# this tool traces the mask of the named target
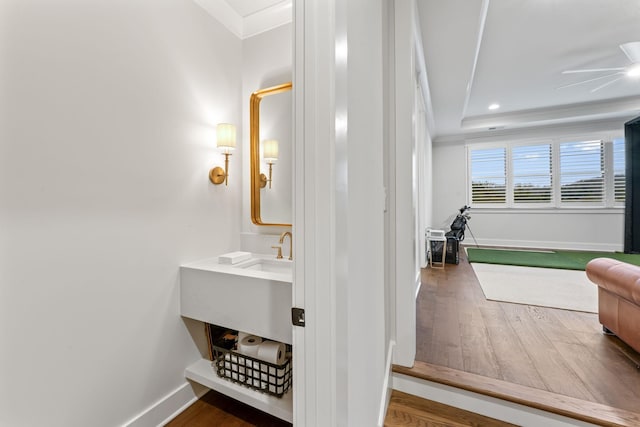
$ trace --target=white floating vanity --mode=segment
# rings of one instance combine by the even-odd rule
[[[276,259],[274,255],[252,254],[250,258],[236,264],[220,264],[217,257],[181,265],[180,273],[181,314],[186,317],[208,323],[238,330],[288,344],[292,343],[291,309],[292,305],[292,261],[284,259]],[[218,377],[209,359],[202,359],[185,369],[187,378],[287,421],[293,422],[293,403],[291,390],[281,398],[268,395]]]

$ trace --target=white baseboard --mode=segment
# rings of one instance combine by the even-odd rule
[[[154,427],[163,426],[182,412],[206,393],[209,389],[196,383],[186,382],[171,392],[124,425],[126,427]]]
[[[522,405],[441,384],[423,380],[396,373],[393,377],[393,389],[423,398],[503,421],[515,424],[524,427],[537,427],[541,426],[550,427],[595,427],[595,425],[570,418],[532,408]]]
[[[574,250],[595,251],[609,252],[622,251],[623,247],[619,244],[580,242],[546,241],[509,240],[505,239],[477,239],[477,243],[481,246],[494,247],[533,248],[538,249]],[[465,238],[463,245],[466,247],[475,247],[475,242],[471,238]]]
[[[377,426],[382,427],[383,426],[391,395],[392,387],[392,372],[393,350],[395,346],[395,341],[391,340],[389,343],[387,356],[386,363],[385,373],[382,392],[381,394],[380,409]]]

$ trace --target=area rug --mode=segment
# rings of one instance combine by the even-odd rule
[[[477,263],[473,263],[472,267],[478,279],[485,296],[489,300],[555,308],[594,313],[598,312],[597,286],[589,281],[583,271],[554,269]]]
[[[467,248],[467,254],[469,262],[476,263],[484,263],[549,268],[572,270],[580,270],[584,271],[587,263],[594,258],[602,257],[606,257],[615,259],[640,266],[640,254],[628,254],[617,252],[564,251],[563,250],[545,251],[511,250],[479,248]]]

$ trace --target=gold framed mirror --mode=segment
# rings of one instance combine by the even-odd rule
[[[251,219],[254,224],[264,226],[291,226],[292,210],[292,145],[293,141],[292,128],[292,82],[259,90],[253,93],[250,98],[250,165],[251,187]],[[264,169],[260,168],[264,163]]]

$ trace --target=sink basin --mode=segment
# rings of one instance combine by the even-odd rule
[[[251,258],[236,264],[220,264],[217,257],[184,264],[180,267],[181,314],[186,317],[217,325],[239,330],[286,343],[292,344],[291,310],[292,304],[292,261],[285,259],[276,259],[274,255],[251,254]]]
[[[249,270],[260,271],[283,274],[292,274],[292,261],[281,259],[267,259],[255,258],[235,265],[235,267]]]

